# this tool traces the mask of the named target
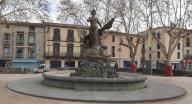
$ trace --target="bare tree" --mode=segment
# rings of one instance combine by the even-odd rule
[[[126,36],[127,44],[122,41],[121,40],[120,45],[122,45],[128,47],[130,50],[130,55],[132,64],[135,64],[135,58],[140,44],[144,43],[144,42],[147,37],[145,34],[140,34],[139,32],[141,28],[140,26],[142,25],[142,19],[140,14],[139,16],[139,12],[136,7],[138,6],[138,1],[130,0],[123,0],[121,1],[116,1],[115,9],[118,15],[118,16],[120,23],[119,25],[122,25],[126,34]],[[133,34],[135,35],[130,35]]]
[[[140,13],[144,16],[142,17],[146,17],[146,22],[144,22],[148,24],[147,32],[149,29],[149,32],[156,41],[159,44],[164,55],[166,60],[165,63],[167,67],[166,67],[165,71],[167,70],[171,70],[171,64],[170,65],[171,58],[173,53],[176,48],[177,44],[179,43],[181,39],[189,35],[190,33],[187,28],[190,27],[192,18],[192,10],[191,5],[192,7],[192,1],[190,0],[149,0],[149,2],[144,2],[147,6],[148,4],[148,9],[149,13],[145,13],[147,9],[141,9],[143,6],[138,7],[138,9],[140,9]],[[167,35],[169,40],[168,45],[163,41],[159,40],[156,34],[154,27],[161,27],[163,30],[164,35]],[[171,73],[173,71],[170,71],[170,72]],[[166,68],[169,67],[169,69]]]
[[[186,29],[189,27],[190,23],[189,23],[192,19],[192,10],[191,5],[192,7],[192,1],[190,0],[167,0],[161,1],[162,0],[157,0],[153,2],[154,4],[154,9],[158,12],[154,15],[158,18],[155,18],[158,22],[157,26],[162,26],[163,30],[166,34],[168,34],[169,39],[168,48],[165,43],[159,40],[156,35],[155,30],[152,29],[150,30],[153,37],[157,42],[160,46],[162,51],[165,56],[167,65],[170,65],[170,60],[174,51],[175,50],[177,45],[180,41],[183,38],[189,35],[190,33],[191,32]]]
[[[33,19],[38,19],[42,21],[43,20],[47,20],[48,18],[48,10],[49,2],[46,0],[1,0],[0,3],[0,21],[27,21]]]
[[[112,4],[113,0],[84,0],[77,2],[73,0],[61,0],[59,5],[58,6],[59,15],[58,19],[62,22],[66,22],[67,20],[71,20],[76,24],[84,25],[88,26],[88,24],[87,20],[90,15],[90,12],[93,8],[96,9],[97,13],[97,16],[102,25],[105,24],[110,21],[110,17],[113,18],[114,16],[114,14],[112,10]]]
[[[127,39],[126,37],[128,44],[124,43],[123,40],[121,40],[120,45],[124,46],[130,49],[130,55],[132,64],[136,63],[135,62],[135,58],[140,44],[144,43],[144,42],[146,38],[144,35],[129,35],[129,36]]]

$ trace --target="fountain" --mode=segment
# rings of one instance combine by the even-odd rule
[[[107,47],[101,44],[101,37],[105,29],[110,29],[112,26],[114,19],[113,17],[106,25],[102,27],[98,20],[95,16],[97,12],[93,9],[91,12],[92,17],[88,18],[88,22],[90,22],[89,35],[87,35],[84,41],[84,44],[83,51],[81,54],[82,59],[80,61],[79,68],[76,69],[74,73],[73,74],[72,72],[70,76],[58,76],[55,74],[51,72],[52,73],[44,73],[43,76],[44,77],[43,84],[56,87],[60,87],[69,89],[84,90],[90,90],[107,91],[126,90],[130,90],[143,88],[146,86],[145,81],[147,79],[145,76],[137,74],[133,74],[129,73],[126,77],[117,73],[116,69],[115,68],[110,66],[110,61],[108,58],[109,56],[103,51],[108,48]],[[97,24],[98,23],[102,29],[98,29]]]
[[[63,100],[86,101],[109,102],[135,102],[152,101],[156,101],[176,98],[186,94],[186,90],[180,87],[167,83],[149,79],[146,81],[147,77],[143,75],[132,73],[118,73],[115,68],[110,66],[110,60],[108,55],[104,52],[107,47],[101,44],[101,37],[104,30],[111,28],[114,20],[114,17],[106,25],[102,27],[98,21],[97,17],[95,17],[96,11],[92,10],[91,15],[93,16],[88,19],[90,23],[89,35],[86,36],[84,42],[84,48],[81,54],[82,59],[80,61],[79,67],[72,73],[66,73],[66,71],[56,71],[43,73],[43,77],[29,78],[25,78],[8,84],[8,88],[12,90],[20,93],[34,96],[39,97],[56,99]],[[97,23],[99,24],[101,28],[98,30]]]

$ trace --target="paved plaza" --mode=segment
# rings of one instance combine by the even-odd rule
[[[94,104],[96,103],[86,102],[78,102],[72,101],[56,100],[40,98],[29,96],[14,92],[6,88],[8,82],[9,83],[16,80],[24,78],[37,77],[41,76],[41,74],[0,74],[0,104],[37,104]],[[174,84],[184,88],[188,91],[187,92],[186,96],[179,98],[171,100],[162,101],[156,102],[145,102],[145,104],[192,104],[192,77],[168,77],[152,76],[148,76],[149,80],[150,79],[167,82],[171,84]],[[133,104],[132,103],[129,103],[129,104]],[[136,104],[137,103],[133,103],[134,104]],[[99,104],[101,104],[100,102]]]

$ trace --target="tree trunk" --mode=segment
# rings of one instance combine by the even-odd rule
[[[133,56],[131,59],[131,64],[135,64],[135,58]]]
[[[167,56],[165,64],[167,65],[171,65],[170,60],[169,56],[168,58]]]
[[[135,56],[132,56],[131,59],[130,72],[135,73],[137,68],[135,62]]]
[[[170,57],[168,57],[170,56],[166,57],[166,60],[165,65],[166,63],[165,67],[164,72],[166,76],[173,76],[172,66],[170,62]]]

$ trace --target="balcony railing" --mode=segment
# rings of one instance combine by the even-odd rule
[[[3,57],[4,59],[8,59],[12,57],[11,56],[10,54],[4,54]]]
[[[17,42],[17,44],[24,44],[24,40],[22,39],[18,39]]]
[[[189,55],[184,55],[184,58],[187,59],[192,59],[192,54],[187,54]]]
[[[184,58],[187,59],[192,59],[192,54],[187,54],[189,55],[184,55]]]
[[[19,58],[23,58],[25,56],[22,54],[16,54],[16,56],[14,57]]]
[[[73,54],[65,52],[56,53],[50,52],[46,52],[45,55],[45,57],[50,58],[76,58],[80,57],[80,53],[73,53]]]
[[[34,55],[29,55],[28,58],[36,58],[36,56]]]
[[[6,45],[10,45],[11,44],[11,40],[3,40],[3,44]]]

